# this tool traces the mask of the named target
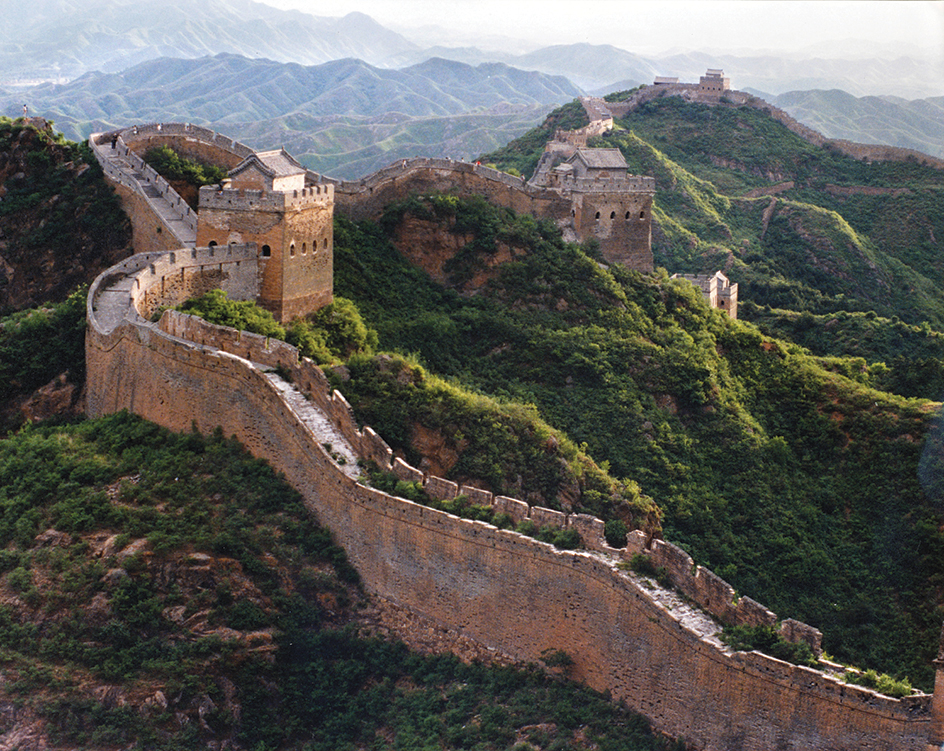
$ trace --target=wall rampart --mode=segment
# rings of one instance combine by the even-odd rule
[[[167,144],[172,146],[179,154],[188,158],[221,166],[230,170],[254,152],[248,146],[206,128],[186,123],[152,123],[141,125],[136,125],[119,131],[122,139],[133,151],[140,154],[151,148]]]
[[[401,161],[382,169],[359,181],[344,181],[336,184],[335,201],[337,209],[356,219],[377,218],[389,203],[406,199],[412,194],[450,192],[471,196],[483,196],[493,203],[542,218],[558,220],[569,218],[571,205],[570,199],[553,190],[530,185],[520,178],[485,166],[442,159],[417,158]],[[616,182],[597,189],[646,194],[654,192],[655,184],[653,178],[640,177]]]
[[[178,247],[191,243],[197,228],[197,215],[166,180],[125,144],[119,131],[109,134],[95,134],[89,140],[91,147],[108,178],[115,184],[124,207],[133,221],[133,243],[138,252],[150,252],[162,247]],[[158,207],[159,199],[164,210]],[[155,223],[158,229],[152,231]],[[112,157],[118,157],[121,161],[117,161]]]
[[[563,551],[523,535],[460,518],[367,488],[343,473],[264,371],[279,366],[289,368],[295,386],[306,390],[361,454],[389,461],[393,454],[374,431],[358,429],[346,400],[329,389],[321,370],[291,347],[249,334],[227,331],[179,314],[165,312],[160,325],[145,321],[156,302],[171,304],[188,295],[187,273],[244,288],[258,272],[252,245],[135,256],[103,273],[89,292],[87,347],[87,409],[91,417],[126,409],[175,430],[197,429],[206,434],[218,426],[284,474],[351,557],[369,591],[460,632],[484,646],[523,661],[538,662],[546,649],[565,649],[574,660],[572,676],[599,690],[606,690],[649,718],[657,728],[707,751],[824,750],[925,751],[930,728],[930,698],[924,694],[897,700],[842,682],[822,672],[790,665],[760,654],[730,652],[711,634],[688,625],[685,604],[618,566],[619,556],[606,556],[599,521],[531,506],[528,517],[586,530],[589,550]],[[735,600],[733,589],[668,542],[643,540],[635,533],[620,556],[642,549],[668,571],[679,591],[707,608],[764,621],[776,616],[746,597]],[[426,484],[446,483],[395,459],[389,466]],[[490,499],[497,509],[520,515],[528,504],[501,496]]]
[[[228,210],[282,211],[293,208],[305,208],[311,206],[330,206],[334,198],[334,185],[327,184],[308,187],[288,193],[243,189],[217,189],[212,186],[205,186],[200,189],[200,208]]]

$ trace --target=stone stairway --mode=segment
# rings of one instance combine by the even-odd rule
[[[111,148],[107,145],[96,144],[93,151],[106,173],[114,177],[116,172],[120,175],[120,181],[145,198],[152,209],[180,242],[181,246],[194,248],[196,241],[196,233],[193,223],[185,220],[187,210],[186,203],[169,185],[162,191],[154,182],[153,173],[149,174],[134,160],[120,150]],[[89,140],[94,143],[95,134]]]

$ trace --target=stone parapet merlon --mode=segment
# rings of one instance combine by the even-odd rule
[[[330,184],[320,184],[289,192],[267,192],[260,190],[220,188],[213,186],[204,186],[200,188],[200,208],[231,209],[280,210],[318,205],[329,206],[333,204],[335,186]]]
[[[284,342],[222,327],[167,309],[156,324],[149,319],[156,311],[214,287],[240,300],[257,296],[261,261],[253,244],[179,250],[135,256],[101,274],[90,287],[87,311],[87,413],[93,417],[125,409],[175,430],[225,431],[282,473],[349,554],[367,591],[456,630],[485,647],[523,662],[538,662],[546,649],[564,649],[573,659],[572,676],[644,713],[657,729],[707,751],[797,749],[820,751],[925,751],[932,730],[931,697],[923,693],[897,700],[844,682],[831,673],[791,665],[759,653],[734,652],[718,639],[720,627],[710,616],[733,623],[776,626],[777,616],[693,561],[682,548],[635,531],[620,550],[607,546],[602,521],[584,514],[566,514],[428,474],[404,462],[371,428],[358,426],[347,400],[330,386],[321,368]],[[586,549],[569,552],[511,530],[469,520],[378,491],[359,482],[354,461],[343,466],[327,447],[311,412],[317,412],[358,456],[425,488],[431,497],[447,500],[461,494],[518,522],[579,532]],[[338,193],[355,192],[362,200],[380,187],[418,170],[479,177],[473,185],[499,184],[516,198],[554,195],[554,191],[526,186],[520,179],[477,165],[446,160],[403,160],[360,181],[330,183]],[[637,554],[646,555],[671,578],[673,590],[626,570]],[[783,637],[818,647],[818,631],[789,619],[779,625]],[[173,131],[171,124],[138,127],[134,137]],[[128,147],[106,133],[93,148]],[[301,199],[327,200],[331,192],[324,186]]]

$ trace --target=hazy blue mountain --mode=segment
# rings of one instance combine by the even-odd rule
[[[732,88],[743,90],[751,87],[778,95],[789,91],[815,89],[841,89],[855,96],[878,95],[894,95],[909,99],[944,95],[944,87],[940,75],[940,70],[936,70],[925,61],[908,57],[886,59],[877,54],[872,59],[823,57],[797,58],[774,55],[735,56],[694,52],[663,57],[658,60],[659,75],[678,76],[683,80],[697,81],[707,67],[722,68],[731,79]]]
[[[3,34],[0,38],[0,79],[7,81],[19,78],[55,77],[69,79],[91,70],[116,72],[147,60],[162,57],[194,58],[224,52],[311,65],[352,56],[376,64],[395,54],[416,48],[413,44],[359,12],[340,18],[323,18],[295,11],[284,11],[250,0],[134,0],[4,0]]]
[[[673,76],[688,82],[697,82],[707,68],[721,68],[731,80],[732,87],[741,90],[752,88],[779,94],[789,91],[808,89],[842,89],[856,96],[890,95],[913,99],[944,95],[944,86],[937,67],[925,61],[908,57],[886,59],[876,54],[875,58],[791,57],[772,54],[740,55],[700,52],[688,52],[655,57],[642,56],[612,46],[581,43],[546,47],[521,55],[502,54],[466,47],[436,48],[436,55],[469,63],[492,59],[520,68],[564,76],[588,91],[610,92],[619,88],[615,83],[638,85],[652,83],[655,76]],[[417,63],[428,54],[428,50],[418,48],[395,55],[390,62],[395,65]]]
[[[910,101],[896,97],[857,97],[840,90],[813,90],[809,91],[792,91],[777,96],[757,91],[752,92],[828,137],[863,143],[887,144],[916,150],[935,156],[944,157],[944,96]]]
[[[148,61],[120,73],[89,73],[65,85],[45,84],[24,91],[0,90],[0,113],[17,114],[21,99],[29,102],[33,112],[53,120],[66,137],[83,140],[90,132],[138,123],[180,121],[208,125],[259,149],[285,146],[312,168],[345,178],[367,173],[396,159],[418,155],[470,158],[504,144],[538,122],[550,108],[578,97],[582,92],[564,78],[520,70],[496,62],[473,66],[436,58],[401,70],[379,69],[357,59],[342,59],[313,67],[222,54],[196,59],[164,58]]]

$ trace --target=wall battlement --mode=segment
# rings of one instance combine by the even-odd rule
[[[218,189],[213,186],[203,186],[200,190],[200,208],[231,210],[279,211],[312,206],[330,206],[334,199],[334,186],[329,184],[311,186],[290,192],[267,192],[259,190],[239,189]]]
[[[840,681],[826,673],[791,665],[757,653],[736,653],[719,643],[715,627],[698,626],[698,612],[676,595],[619,568],[620,560],[642,551],[668,570],[681,593],[720,611],[733,608],[741,618],[767,622],[777,617],[747,598],[735,600],[733,590],[673,545],[634,534],[621,552],[601,544],[599,520],[566,515],[429,476],[395,458],[384,442],[369,428],[358,429],[346,401],[329,387],[319,368],[285,344],[215,326],[168,311],[157,325],[144,320],[136,306],[173,303],[186,290],[165,283],[189,263],[220,257],[209,249],[134,258],[103,273],[89,290],[87,338],[88,412],[93,417],[125,408],[173,429],[209,432],[219,425],[284,474],[348,553],[370,592],[462,633],[482,645],[523,661],[537,662],[544,649],[565,649],[574,658],[573,676],[641,711],[660,729],[706,751],[761,751],[785,749],[925,751],[930,733],[930,696],[919,695],[897,700]],[[464,492],[522,519],[578,527],[589,549],[565,552],[517,533],[466,520],[367,488],[339,468],[267,370],[278,365],[291,369],[293,380],[364,455],[406,477],[420,478],[431,495]],[[229,248],[233,269],[240,251]]]

